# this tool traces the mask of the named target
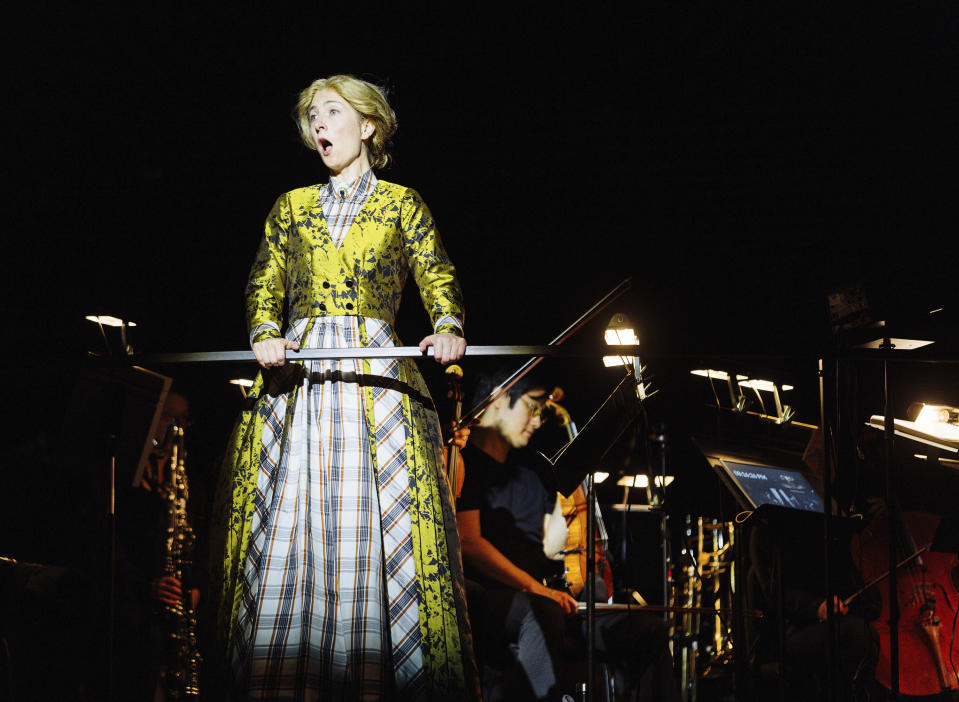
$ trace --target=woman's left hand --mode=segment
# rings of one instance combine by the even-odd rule
[[[424,352],[431,346],[434,348],[434,356],[436,361],[444,365],[457,361],[464,356],[467,344],[464,338],[454,334],[446,333],[439,333],[427,336],[419,343],[419,349]]]

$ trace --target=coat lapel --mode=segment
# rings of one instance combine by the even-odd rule
[[[377,211],[379,200],[380,202],[381,187],[379,182],[377,182],[360,211],[355,218],[343,240],[339,249],[339,256],[344,266],[349,270],[353,268],[354,264],[362,253],[365,241],[365,233],[370,223],[373,213]]]

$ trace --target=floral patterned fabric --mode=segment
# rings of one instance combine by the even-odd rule
[[[406,278],[412,274],[436,330],[458,332],[457,326],[445,324],[444,318],[463,319],[462,299],[455,272],[424,203],[415,191],[379,180],[338,249],[333,245],[318,199],[320,185],[296,190],[279,197],[267,221],[264,238],[252,268],[247,293],[248,324],[259,339],[278,335],[284,319],[314,318],[337,315],[351,315],[382,320],[392,326]],[[426,678],[421,694],[427,699],[476,698],[479,694],[464,596],[458,538],[449,487],[445,476],[437,418],[422,377],[412,359],[399,359],[396,384],[402,395],[403,419],[406,427],[410,517],[417,589],[421,646]],[[243,567],[249,549],[264,423],[284,420],[270,415],[268,398],[284,392],[293,400],[297,362],[258,376],[230,442],[222,470],[215,517],[221,530],[213,542],[214,584],[218,599],[219,630],[226,646],[230,631],[234,633],[243,595]],[[366,406],[373,407],[373,387],[366,387]],[[373,442],[375,427],[370,415],[367,430]]]

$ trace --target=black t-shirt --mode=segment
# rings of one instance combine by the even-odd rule
[[[513,563],[537,579],[547,577],[562,569],[562,563],[549,560],[543,552],[543,517],[553,511],[556,497],[555,487],[550,488],[544,483],[552,483],[548,471],[535,460],[535,454],[511,452],[506,463],[501,464],[471,445],[462,450],[465,474],[461,495],[457,501],[457,512],[479,510],[481,534]],[[466,561],[464,565],[467,576],[485,585],[503,587],[478,574]]]

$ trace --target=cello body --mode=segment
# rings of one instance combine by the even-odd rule
[[[959,688],[959,684],[950,664],[950,656],[954,655],[955,643],[952,633],[952,624],[959,601],[959,593],[950,575],[959,560],[955,554],[928,551],[898,570],[896,593],[890,593],[888,579],[878,584],[882,599],[882,609],[879,619],[874,624],[880,640],[880,649],[875,678],[887,688],[891,688],[890,624],[890,596],[895,595],[899,605],[899,671],[900,691],[908,695],[925,696]],[[882,515],[873,520],[853,542],[853,559],[861,557],[863,578],[867,581],[888,571],[888,516]],[[936,515],[919,512],[904,512],[897,527],[897,561],[914,553],[917,545],[926,546],[932,541],[940,518]]]
[[[587,502],[584,486],[580,484],[570,497],[559,496],[563,516],[567,524],[568,532],[564,560],[567,588],[574,597],[578,597],[585,587],[587,568]],[[613,580],[611,568],[603,545],[600,541],[597,532],[595,551],[596,573],[601,575],[606,586],[608,595],[613,594]]]

